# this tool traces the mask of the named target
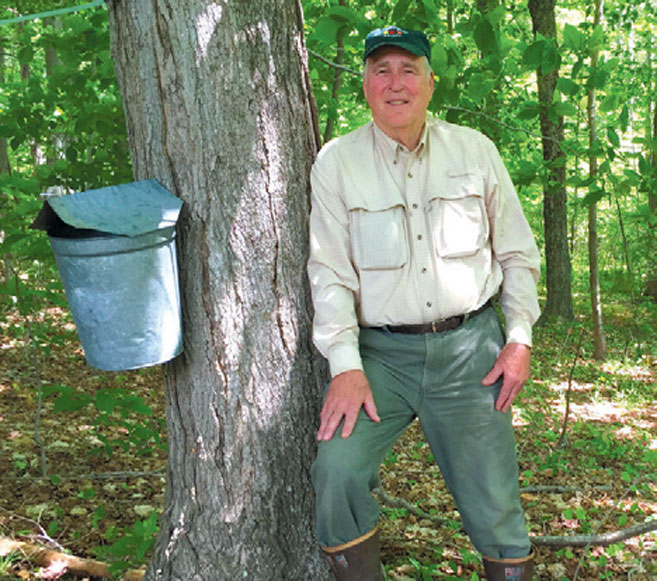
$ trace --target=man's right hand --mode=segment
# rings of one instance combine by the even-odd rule
[[[360,408],[363,407],[370,418],[376,422],[380,422],[366,375],[360,370],[350,370],[333,377],[320,415],[320,425],[317,437],[318,441],[329,441],[333,436],[335,431],[344,417],[344,424],[340,434],[343,439],[350,436],[356,423]]]

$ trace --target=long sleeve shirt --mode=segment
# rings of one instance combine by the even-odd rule
[[[478,131],[428,118],[417,149],[410,151],[383,133],[373,122],[327,144],[319,154],[311,172],[312,206],[310,221],[311,246],[308,267],[314,307],[313,342],[328,360],[332,377],[350,369],[363,369],[358,348],[359,327],[428,323],[475,310],[498,292],[506,323],[507,341],[531,345],[532,327],[539,314],[536,288],[541,258],[507,170],[494,144]]]

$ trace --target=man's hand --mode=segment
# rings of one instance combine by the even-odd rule
[[[529,375],[531,350],[527,345],[516,343],[507,343],[499,354],[494,366],[482,380],[482,385],[489,386],[496,382],[503,375],[503,382],[500,394],[495,404],[495,410],[506,412],[522,388]]]
[[[320,416],[320,427],[316,438],[321,441],[327,441],[332,438],[336,429],[344,416],[345,421],[341,433],[341,437],[346,438],[350,436],[355,425],[361,407],[363,407],[370,418],[376,422],[380,422],[368,382],[364,373],[359,370],[350,370],[336,376],[332,379]]]

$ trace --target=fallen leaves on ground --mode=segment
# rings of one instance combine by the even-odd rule
[[[139,444],[130,443],[130,429],[117,422],[99,425],[99,412],[94,406],[58,413],[53,412],[54,395],[44,400],[38,435],[46,449],[48,478],[41,478],[41,454],[33,438],[38,396],[36,386],[71,386],[79,393],[92,394],[111,386],[129,389],[152,409],[151,421],[164,419],[163,377],[160,368],[118,373],[102,373],[87,366],[71,325],[65,314],[55,308],[42,314],[51,332],[36,352],[19,319],[10,314],[0,326],[0,457],[2,494],[0,498],[0,535],[45,544],[81,557],[96,558],[92,548],[109,544],[113,533],[124,530],[163,505],[166,452],[155,444],[149,453],[136,454]],[[532,536],[599,534],[632,526],[657,515],[657,431],[655,374],[657,370],[655,336],[645,337],[629,348],[622,322],[611,326],[609,345],[621,345],[604,364],[591,360],[587,340],[570,380],[577,330],[562,323],[536,329],[533,376],[514,409],[523,502]],[[402,499],[417,511],[383,505],[382,520],[383,556],[390,579],[483,579],[483,569],[461,525],[454,501],[446,488],[418,425],[414,422],[389,454],[382,467],[382,484],[387,496]],[[541,547],[537,549],[536,578],[548,580],[653,579],[657,577],[657,534],[649,533],[608,547],[570,548]],[[4,574],[0,557],[0,579],[39,579],[56,573],[50,569],[42,572],[23,561],[8,563]],[[567,395],[571,400],[564,447],[558,448]],[[560,492],[540,487],[557,486]]]

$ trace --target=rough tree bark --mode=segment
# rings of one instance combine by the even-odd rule
[[[165,368],[169,454],[167,493],[159,538],[147,580],[329,579],[329,573],[312,534],[313,496],[309,479],[325,366],[310,344],[310,303],[305,271],[309,201],[308,173],[319,142],[308,76],[300,6],[297,0],[208,1],[202,0],[109,1],[112,49],[125,107],[135,178],[156,178],[185,201],[179,227],[179,257],[183,303],[185,353]]]
[[[555,122],[549,115],[548,110],[552,103],[559,74],[557,67],[545,75],[539,66],[537,73],[538,94],[541,106],[540,121],[542,134],[543,156],[548,168],[548,182],[544,189],[543,204],[545,246],[547,300],[543,310],[543,317],[573,320],[573,309],[571,283],[571,265],[568,245],[566,176],[565,157],[561,147],[564,137],[563,118],[559,117]],[[549,39],[556,39],[555,0],[530,0],[529,5],[534,35],[540,34]]]
[[[606,340],[602,317],[598,260],[597,211],[597,203],[593,202],[588,209],[588,250],[589,272],[589,288],[591,301],[594,342],[594,357],[599,360],[604,360],[606,356]],[[589,176],[592,181],[596,181],[598,174],[598,161],[594,150],[597,140],[595,89],[591,86],[587,93],[587,115],[589,134]],[[595,0],[593,29],[600,25],[602,19],[603,5],[603,0]],[[599,56],[599,50],[595,49],[591,55],[591,70],[593,75],[597,67]]]

